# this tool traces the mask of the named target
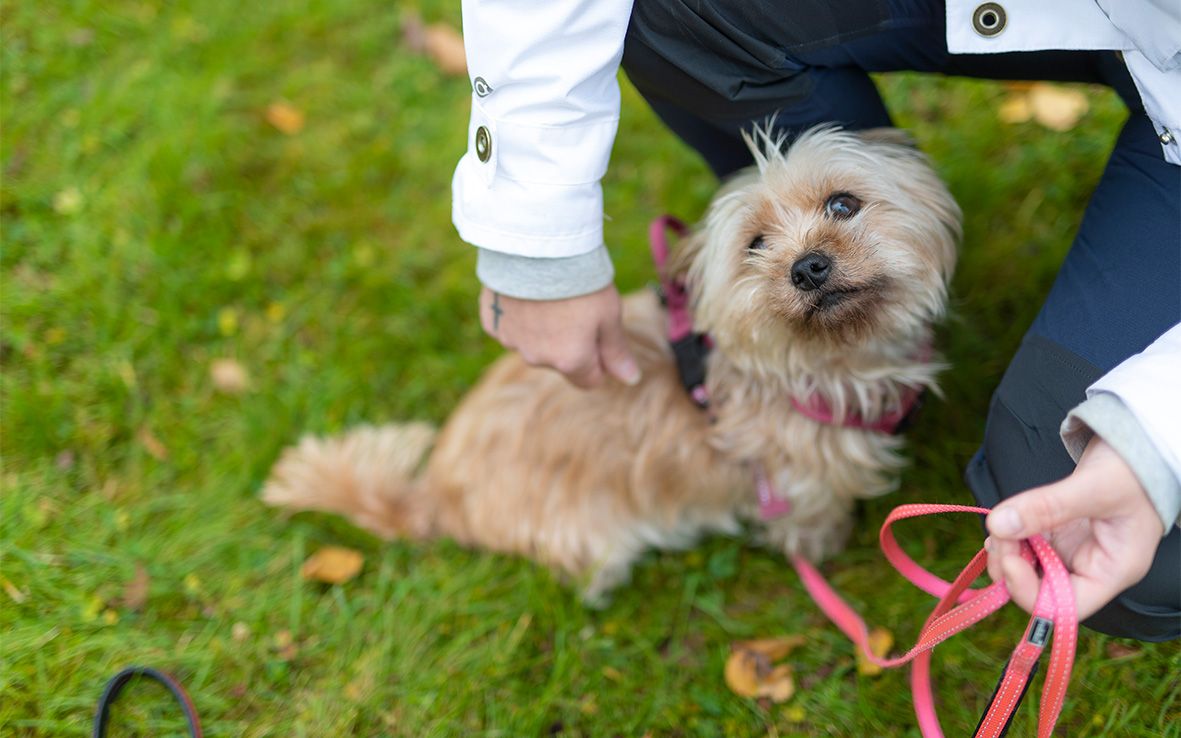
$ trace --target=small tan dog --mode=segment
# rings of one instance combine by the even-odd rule
[[[821,398],[838,418],[855,413],[868,422],[894,411],[915,388],[933,388],[939,365],[930,361],[931,324],[942,315],[960,232],[960,210],[925,158],[896,130],[856,134],[825,127],[805,133],[787,151],[764,131],[747,140],[758,164],[738,176],[717,195],[702,226],[683,241],[669,265],[687,284],[696,330],[708,332],[714,347],[707,360],[708,413],[693,403],[682,385],[665,335],[666,315],[656,294],[642,291],[625,299],[624,323],[644,378],[635,388],[614,383],[584,392],[551,371],[528,367],[517,355],[505,355],[490,368],[438,434],[422,423],[358,428],[336,439],[306,438],[282,455],[262,493],[269,505],[335,512],[385,538],[451,537],[462,544],[528,556],[575,579],[590,603],[627,579],[634,561],[649,547],[686,547],[704,532],[737,533],[743,521],[756,525],[760,541],[784,553],[818,560],[841,549],[850,527],[853,500],[886,493],[896,485],[901,439],[893,434],[818,421],[799,412],[799,398]],[[760,521],[755,478],[761,469],[791,507],[790,515]]]

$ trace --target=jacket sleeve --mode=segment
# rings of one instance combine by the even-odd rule
[[[467,149],[453,176],[453,221],[462,239],[481,248],[480,276],[486,283],[499,281],[503,291],[521,297],[551,299],[596,289],[611,281],[611,266],[603,244],[601,184],[617,129],[620,103],[617,76],[632,0],[464,0],[462,5],[465,42],[473,90]],[[550,269],[544,277],[528,278],[532,265],[542,258]],[[533,295],[529,283],[546,286],[546,294]]]
[[[1181,323],[1168,331],[1142,352],[1131,357],[1094,383],[1087,391],[1088,399],[1069,413],[1062,426],[1062,437],[1068,451],[1076,462],[1092,435],[1098,435],[1116,450],[1137,476],[1161,518],[1166,535],[1177,524],[1181,507]]]

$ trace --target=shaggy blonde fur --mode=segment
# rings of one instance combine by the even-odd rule
[[[707,363],[711,413],[696,408],[680,384],[665,337],[665,315],[655,295],[645,291],[625,299],[624,323],[644,376],[636,388],[613,383],[591,391],[578,390],[554,372],[529,367],[515,354],[498,360],[457,408],[437,437],[422,424],[358,428],[340,438],[306,438],[282,455],[262,493],[270,505],[335,512],[384,537],[450,537],[463,544],[528,556],[572,578],[591,603],[628,578],[632,564],[646,547],[688,547],[704,532],[736,533],[745,521],[769,547],[818,560],[841,549],[849,529],[853,500],[889,492],[902,463],[899,438],[871,431],[820,424],[796,412],[790,398],[820,393],[838,413],[857,412],[872,420],[896,407],[905,387],[934,387],[938,363],[918,359],[943,311],[959,233],[959,209],[924,157],[893,131],[856,134],[825,127],[805,134],[787,149],[760,130],[749,142],[758,164],[734,179],[716,197],[702,226],[681,244],[670,267],[687,280],[696,327],[709,332],[716,346]],[[791,282],[791,265],[811,251],[832,259],[832,273],[822,290],[802,291]],[[793,507],[789,516],[761,522],[753,479],[760,465]],[[834,218],[824,208],[833,193],[852,193],[863,206],[849,219]]]

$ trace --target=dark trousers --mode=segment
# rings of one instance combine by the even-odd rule
[[[1181,168],[1167,163],[1128,72],[1115,52],[1028,52],[991,55],[951,55],[946,48],[944,3],[933,0],[847,0],[842,3],[776,3],[754,0],[636,0],[622,63],[630,78],[665,124],[703,156],[719,178],[753,162],[739,131],[776,113],[776,126],[791,135],[817,124],[833,122],[857,129],[891,125],[890,117],[868,73],[905,70],[997,79],[1027,79],[1100,83],[1112,87],[1128,106],[1129,115],[1054,284],[992,398],[983,443],[965,473],[969,485],[981,505],[992,506],[1001,499],[1069,475],[1074,466],[1059,440],[1058,429],[1067,412],[1085,399],[1085,387],[1181,321]],[[1155,641],[1181,637],[1181,531],[1175,527],[1163,540],[1149,575],[1083,624],[1105,633]]]

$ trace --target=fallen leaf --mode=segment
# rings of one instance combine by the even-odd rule
[[[243,642],[250,636],[250,627],[245,623],[240,621],[234,623],[231,630],[232,639],[236,642]]]
[[[298,653],[298,648],[294,641],[291,633],[287,630],[281,630],[275,634],[275,645],[279,658],[284,661],[292,661]]]
[[[274,128],[287,135],[294,135],[303,129],[305,122],[305,117],[303,112],[287,101],[280,100],[272,103],[266,108],[265,118]]]
[[[27,595],[18,588],[2,575],[0,575],[0,584],[8,595],[15,603],[20,604],[27,600]]]
[[[159,461],[166,461],[169,455],[167,447],[145,426],[141,428],[137,435],[139,442],[150,455]]]
[[[72,469],[75,465],[76,457],[72,450],[67,449],[60,452],[55,456],[54,463],[55,467],[60,471],[66,472]]]
[[[141,563],[137,563],[134,576],[126,583],[122,598],[122,605],[133,611],[140,611],[147,602],[150,588],[150,575],[146,569]]]
[[[210,366],[210,374],[213,385],[220,392],[230,395],[238,395],[249,389],[250,379],[247,371],[237,360],[230,358],[220,358],[213,361]]]
[[[1088,110],[1089,106],[1086,96],[1077,90],[1041,83],[1034,85],[1029,92],[1029,101],[1034,119],[1043,126],[1058,131],[1069,131]]]
[[[1140,649],[1117,642],[1111,642],[1105,645],[1106,654],[1109,658],[1118,660],[1134,658],[1141,656],[1143,652]]]
[[[300,576],[307,581],[315,581],[333,584],[338,584],[351,580],[360,572],[363,562],[362,554],[354,550],[342,547],[328,546],[315,552],[304,562],[300,569]]]
[[[81,193],[77,187],[70,187],[55,194],[53,201],[53,207],[56,212],[63,215],[71,215],[76,213],[80,210],[83,203],[83,198]]]
[[[1017,124],[1029,121],[1033,114],[1028,95],[1023,93],[1011,95],[1004,100],[997,111],[998,117],[1002,122],[1009,124]]]
[[[466,76],[467,72],[466,54],[463,39],[459,32],[450,26],[442,23],[429,25],[425,28],[423,41],[426,53],[445,74],[457,76]]]
[[[226,307],[218,311],[217,319],[218,329],[222,336],[226,337],[230,337],[236,334],[239,322],[237,309]]]
[[[795,692],[795,687],[790,666],[786,665],[781,665],[774,668],[766,678],[761,681],[758,697],[767,697],[774,703],[782,703],[791,698]]]
[[[868,634],[868,644],[872,653],[879,658],[886,656],[893,645],[894,639],[891,632],[883,628],[875,628]],[[861,649],[855,651],[858,674],[865,676],[875,676],[884,671],[882,667],[868,660]]]
[[[766,698],[775,703],[787,701],[795,692],[795,684],[790,666],[785,664],[774,666],[770,654],[775,654],[774,658],[781,658],[803,642],[803,638],[799,636],[784,637],[734,643],[724,670],[724,679],[731,691],[740,696],[751,698]]]
[[[733,644],[733,648],[745,649],[765,656],[771,663],[787,656],[796,648],[805,644],[808,640],[802,635],[790,635],[773,638],[737,642]]]

